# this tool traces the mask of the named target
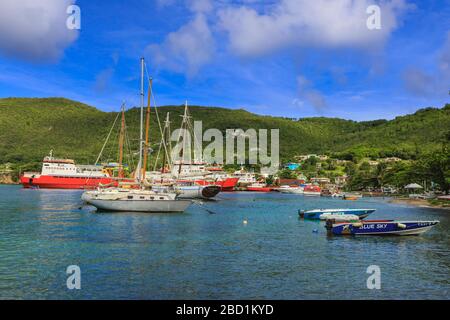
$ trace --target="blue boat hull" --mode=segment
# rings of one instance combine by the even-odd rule
[[[331,232],[335,235],[418,235],[427,231],[440,222],[438,221],[412,221],[408,222],[396,221],[364,221],[357,223],[340,223],[332,225]]]
[[[375,211],[375,209],[369,209],[353,210],[355,209],[344,210],[340,209],[342,210],[330,211],[322,211],[310,212],[306,211],[302,212],[303,216],[304,219],[319,220],[321,219],[321,215],[326,213],[329,214],[342,214],[355,215],[362,219],[366,218],[367,216]]]

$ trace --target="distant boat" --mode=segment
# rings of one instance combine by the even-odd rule
[[[335,235],[419,235],[429,230],[440,222],[438,221],[405,221],[383,220],[371,220],[356,222],[338,222],[336,223],[332,220],[327,220],[326,228],[331,233]]]
[[[264,192],[268,192],[272,191],[272,188],[267,186],[266,184],[262,183],[254,183],[247,186],[247,191]]]
[[[321,194],[321,188],[319,186],[309,185],[304,187],[304,192],[302,193],[306,196],[320,196]]]
[[[321,220],[325,220],[328,215],[347,215],[349,214],[358,216],[361,220],[365,218],[377,209],[315,209],[313,210],[299,210],[299,216],[306,219]]]
[[[284,185],[277,188],[276,189],[276,190],[282,193],[293,194],[303,194],[304,190],[303,187],[297,186],[292,186]]]
[[[362,198],[362,194],[358,193],[345,193],[342,198],[344,199],[342,200],[357,200],[361,198]]]
[[[256,175],[252,172],[247,172],[242,166],[241,169],[233,173],[233,177],[238,179],[237,183],[241,186],[249,185],[250,184],[255,183],[257,182]]]

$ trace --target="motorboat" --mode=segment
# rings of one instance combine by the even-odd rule
[[[344,215],[348,214],[355,215],[362,219],[366,218],[369,214],[373,213],[376,209],[352,209],[348,208],[344,209],[340,208],[334,208],[332,209],[325,209],[303,210],[299,210],[299,216],[304,219],[321,220],[325,220],[328,215]]]
[[[353,222],[336,222],[330,219],[331,220],[327,220],[326,227],[329,233],[336,235],[414,235],[419,235],[430,230],[432,228],[440,222],[438,221],[406,221],[384,220],[372,220]]]

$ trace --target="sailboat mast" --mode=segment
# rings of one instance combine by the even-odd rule
[[[168,153],[170,149],[170,148],[168,144],[170,143],[169,137],[170,131],[170,127],[169,112],[167,112],[166,117],[165,124],[163,132],[162,141],[164,147],[163,160],[162,164],[161,173],[165,173],[166,163],[168,164],[168,160],[170,156]],[[170,164],[169,166],[169,171],[170,169]]]
[[[140,129],[139,150],[139,161],[137,170],[138,176],[138,181],[140,182],[142,181],[141,170],[142,166],[143,150],[143,120],[144,98],[144,58],[141,58],[141,89],[140,94],[141,98],[140,115]]]
[[[119,179],[124,177],[123,170],[123,149],[124,145],[125,125],[125,113],[124,115],[125,108],[123,103],[122,106],[121,111],[122,115],[121,122],[121,126],[119,138],[119,164],[118,175]]]
[[[187,118],[187,100],[185,103],[184,113],[181,126],[181,130],[183,135],[183,142],[181,155],[179,165],[178,171],[178,175],[182,174],[181,173],[182,165],[184,159],[184,155],[186,139],[186,132],[187,128],[184,128]]]
[[[143,160],[142,175],[142,179],[145,180],[146,171],[147,167],[148,154],[149,144],[149,135],[150,115],[151,98],[152,88],[152,79],[150,79],[149,83],[148,100],[146,112],[146,116],[145,135],[145,140],[144,149]]]

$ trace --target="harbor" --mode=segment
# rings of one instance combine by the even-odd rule
[[[299,0],[241,1],[181,0],[108,1],[64,0],[25,1],[1,0],[0,5],[0,255],[0,300],[73,300],[77,305],[84,300],[97,300],[104,315],[103,301],[109,301],[124,314],[131,309],[120,306],[128,300],[147,300],[139,304],[147,314],[162,314],[165,318],[283,318],[305,312],[331,318],[348,310],[354,314],[387,311],[382,302],[359,303],[363,300],[410,300],[411,307],[401,304],[392,305],[404,317],[417,310],[416,300],[450,300],[450,38],[448,1],[379,0],[367,1],[332,0],[310,1]]]
[[[249,192],[219,193],[217,200],[191,205],[184,213],[158,214],[124,212],[120,213],[94,213],[91,207],[83,207],[80,190],[25,189],[20,186],[1,185],[0,190],[0,275],[0,298],[5,299],[19,298],[24,299],[226,299],[231,296],[240,299],[449,299],[448,256],[450,218],[446,210],[411,207],[389,203],[388,199],[365,197],[353,203],[330,197],[307,197],[275,192],[267,193]],[[342,207],[344,201],[347,207],[376,209],[369,219],[428,220],[441,220],[439,224],[422,236],[388,237],[363,237],[327,236],[324,222],[299,219],[298,209]],[[74,264],[80,266],[82,274],[82,290],[66,290],[66,267]],[[374,263],[382,269],[382,290],[368,290],[366,286],[366,268]]]

